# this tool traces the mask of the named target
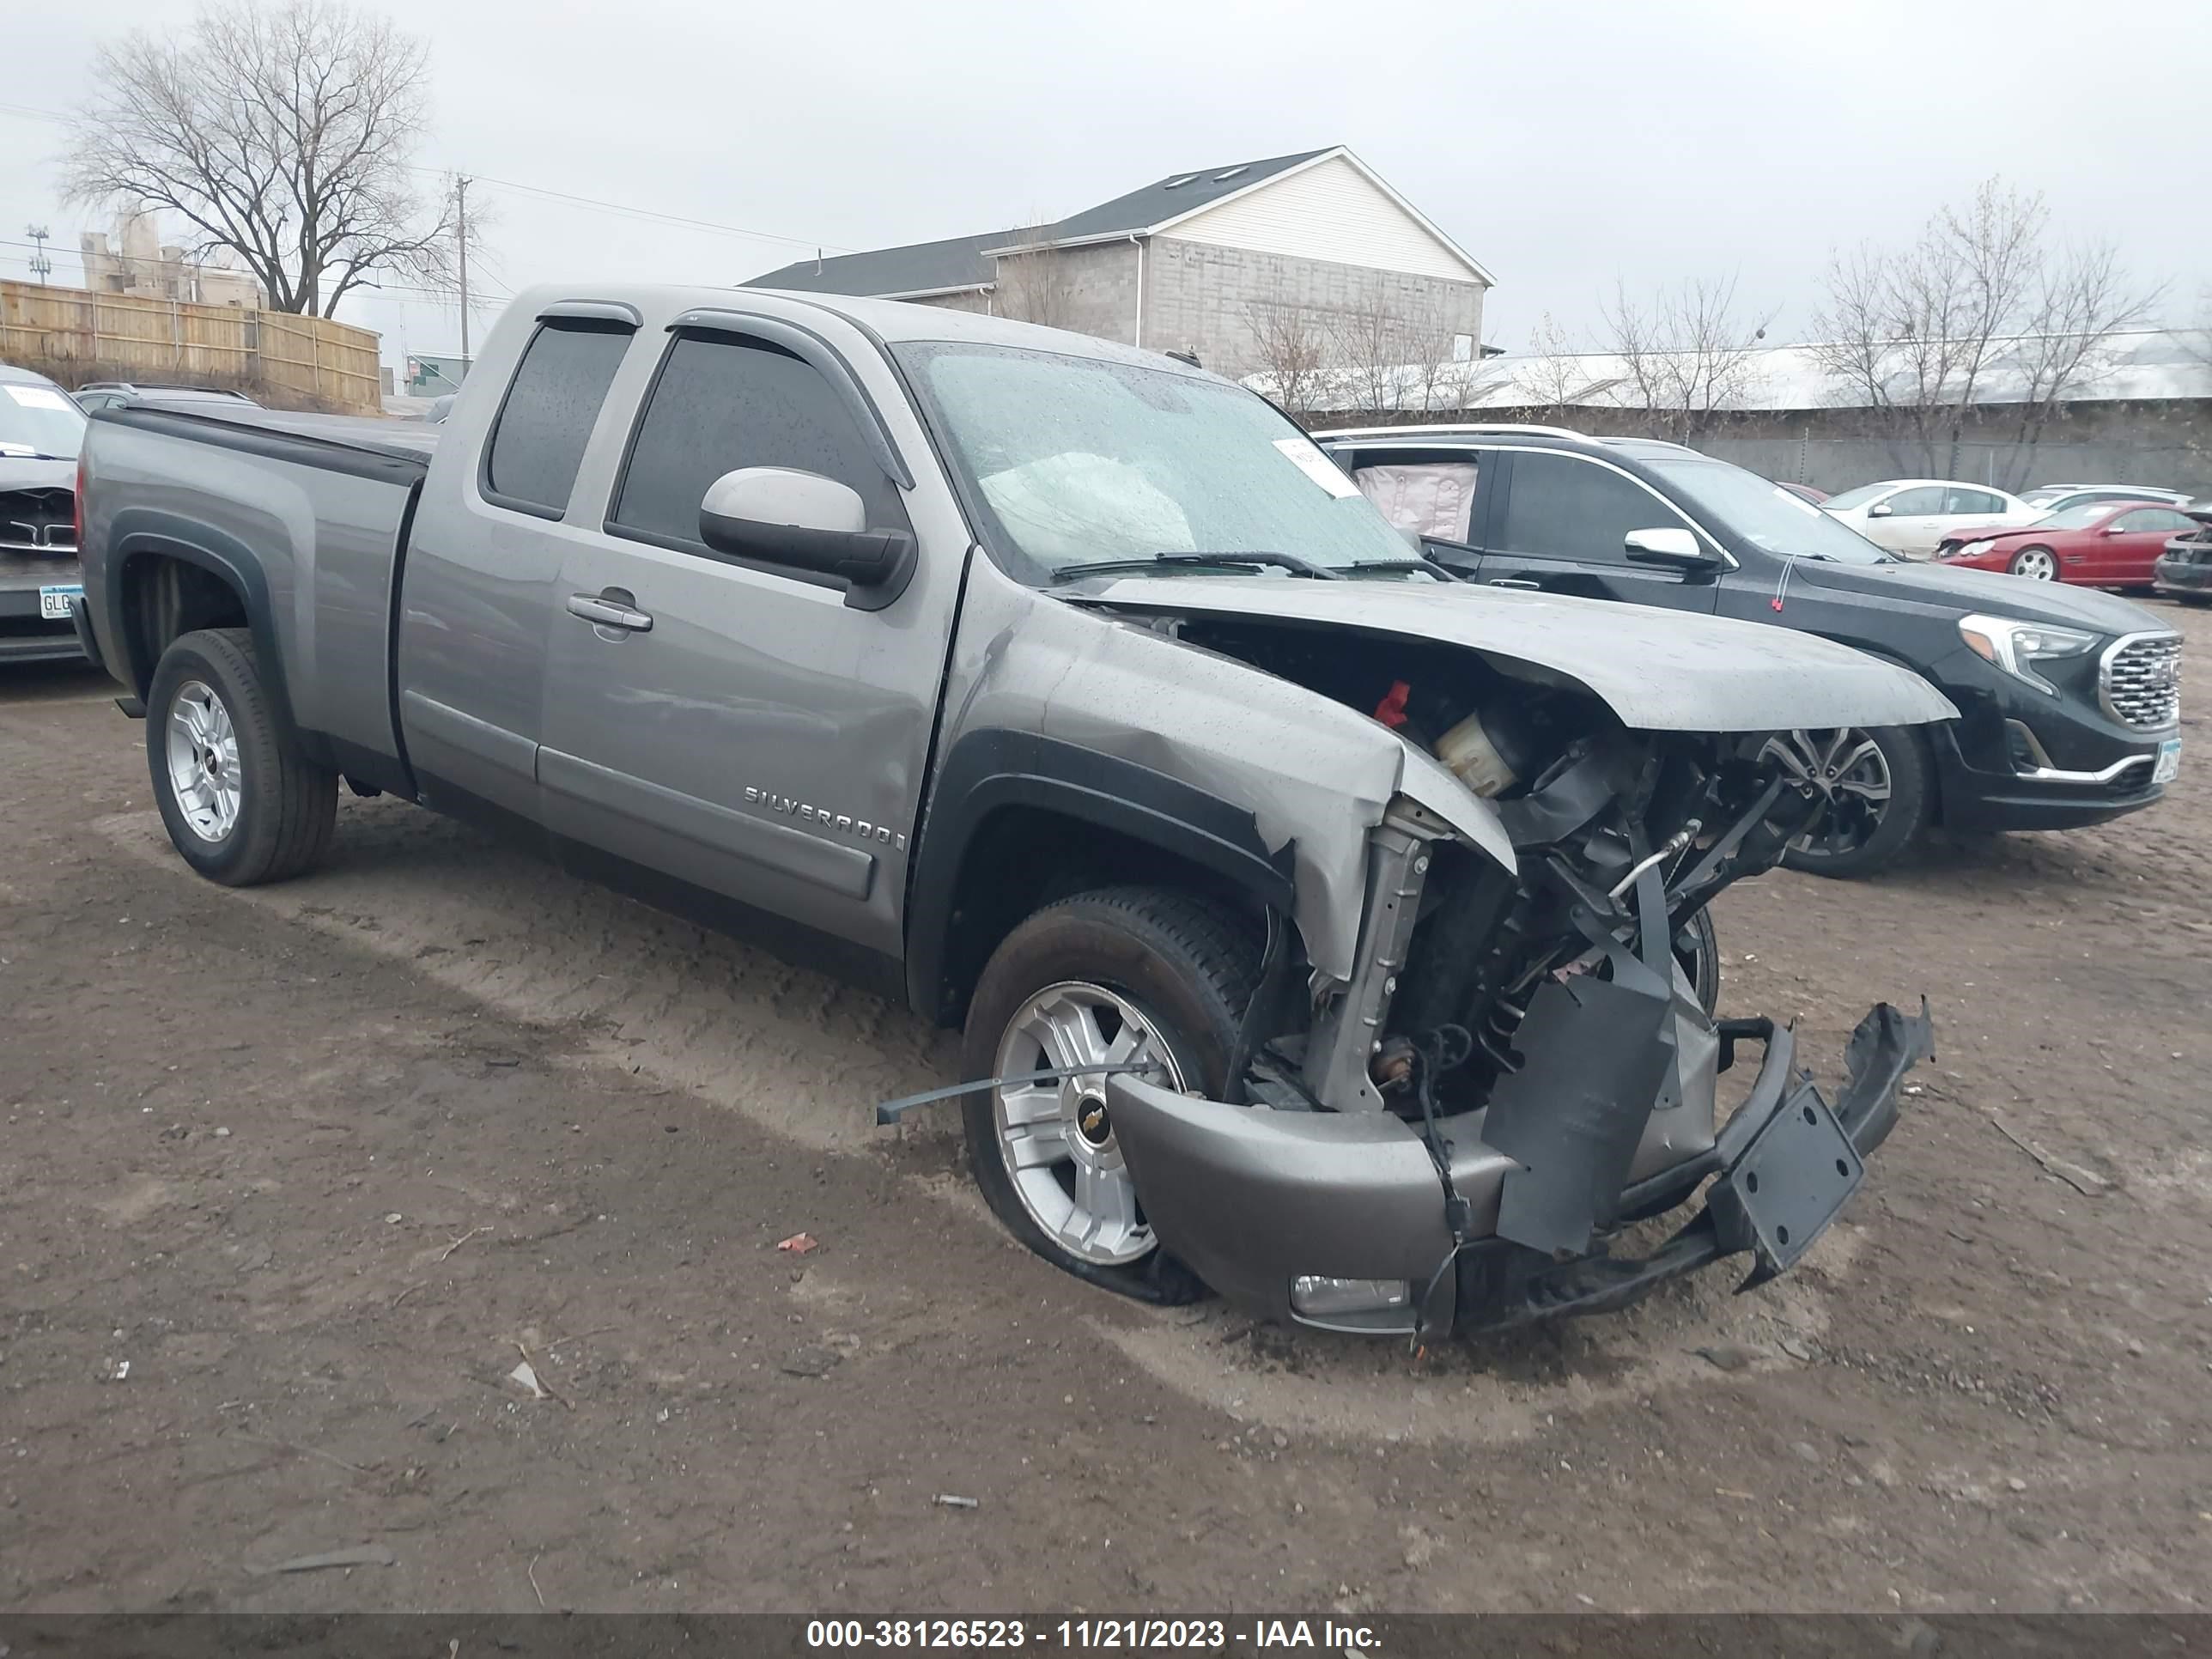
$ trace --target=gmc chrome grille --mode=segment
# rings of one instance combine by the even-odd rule
[[[2127,635],[2106,650],[2100,666],[2100,690],[2106,712],[2119,722],[2142,731],[2161,730],[2178,723],[2181,641],[2176,635]]]

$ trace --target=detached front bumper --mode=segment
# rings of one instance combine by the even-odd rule
[[[1624,1307],[1662,1284],[1730,1255],[1751,1254],[1746,1289],[1793,1266],[1862,1182],[1866,1157],[1889,1135],[1905,1073],[1934,1052],[1926,1003],[1917,1016],[1880,1004],[1860,1023],[1847,1048],[1847,1079],[1832,1108],[1795,1062],[1794,1033],[1765,1020],[1719,1023],[1719,1068],[1726,1070],[1740,1042],[1763,1042],[1765,1054],[1751,1094],[1709,1145],[1625,1189],[1617,1212],[1625,1224],[1680,1206],[1711,1176],[1704,1205],[1651,1256],[1628,1260],[1597,1251],[1562,1261],[1496,1235],[1506,1176],[1522,1166],[1480,1139],[1480,1112],[1445,1122],[1453,1186],[1472,1209],[1468,1242],[1455,1243],[1446,1221],[1442,1182],[1419,1132],[1393,1115],[1281,1112],[1188,1097],[1125,1075],[1106,1079],[1113,1123],[1157,1237],[1218,1293],[1257,1315],[1321,1328],[1375,1334],[1467,1332]],[[1404,1286],[1394,1302],[1384,1290],[1368,1305],[1320,1313],[1293,1302],[1292,1281]]]

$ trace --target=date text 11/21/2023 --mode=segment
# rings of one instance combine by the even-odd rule
[[[810,1620],[805,1636],[810,1649],[1037,1649],[1069,1650],[1147,1650],[1304,1649],[1318,1652],[1362,1653],[1370,1649],[1376,1638],[1369,1626],[1302,1619],[1261,1619],[1231,1622],[1218,1619],[1085,1618],[1052,1621],[994,1619]]]

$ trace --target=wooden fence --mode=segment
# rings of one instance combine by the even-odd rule
[[[73,387],[92,379],[231,386],[276,406],[362,414],[381,412],[377,334],[326,319],[276,312],[135,297],[82,289],[0,280],[0,361],[34,369]]]

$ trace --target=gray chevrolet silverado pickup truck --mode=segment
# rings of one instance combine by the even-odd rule
[[[568,866],[855,981],[965,1032],[966,1123],[975,1176],[994,1211],[1036,1252],[1092,1282],[1160,1301],[1212,1289],[1263,1315],[1345,1330],[1434,1334],[1619,1306],[1675,1274],[1747,1252],[1749,1284],[1791,1266],[1850,1195],[1895,1117],[1899,1077],[1931,1047],[1926,1014],[1876,1006],[1852,1037],[1832,1099],[1814,1087],[1785,1027],[1712,1017],[1704,906],[1729,883],[1771,866],[1812,811],[1762,750],[1770,731],[1939,721],[1952,708],[1915,675],[1784,629],[1457,585],[1424,562],[1299,430],[1260,398],[1180,362],[1029,325],[896,303],[760,292],[615,287],[524,295],[501,321],[441,427],[319,422],[222,409],[98,412],[84,453],[84,636],[143,708],[153,789],[177,851],[206,877],[245,884],[304,872],[329,842],[339,781],[508,829]],[[1719,1113],[1717,1080],[1752,1046],[1761,1058],[1733,1114]],[[1672,1212],[1672,1238],[1634,1255],[1630,1224]]]

